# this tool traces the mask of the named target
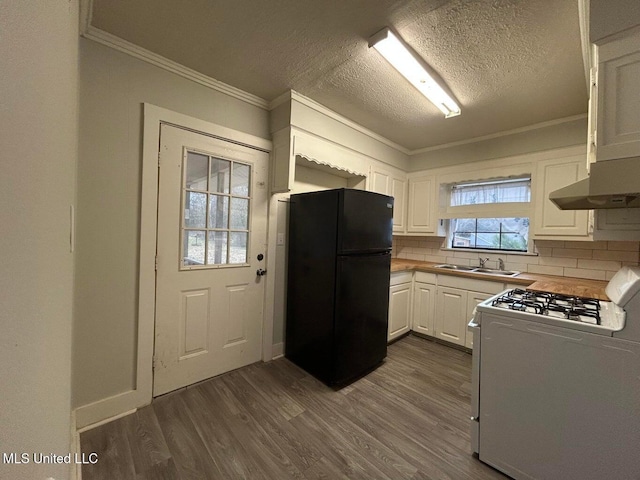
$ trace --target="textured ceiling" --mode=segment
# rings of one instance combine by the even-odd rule
[[[270,101],[291,88],[410,150],[481,136],[587,112],[587,94],[581,55],[577,0],[189,0],[94,0],[92,25],[192,69]],[[368,46],[368,36],[389,25],[441,76],[461,104],[462,116],[447,119]]]

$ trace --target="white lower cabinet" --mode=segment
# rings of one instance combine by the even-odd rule
[[[393,340],[406,333],[411,330],[411,308],[413,277],[412,272],[399,272],[401,273],[391,275],[391,280],[389,298],[388,337],[388,341]]]
[[[447,275],[438,275],[437,280],[435,336],[441,339],[455,344],[472,348],[472,335],[468,332],[467,327],[472,315],[473,310],[478,303],[504,290],[504,283],[451,276]]]
[[[490,294],[471,291],[467,293],[467,313],[466,318],[468,323],[474,315],[474,311],[477,305],[483,301],[494,295]],[[473,348],[473,337],[472,333],[465,328],[465,346],[468,348]]]
[[[518,286],[496,282],[422,272],[405,272],[391,273],[389,301],[388,334],[388,341],[392,341],[412,330],[419,333],[435,337],[457,345],[473,348],[471,333],[468,333],[467,327],[477,304],[508,288],[517,288]]]
[[[456,288],[438,286],[436,296],[436,310],[435,333],[435,337],[460,345],[465,345],[465,340],[466,325],[465,321],[467,308],[467,291]]]
[[[412,330],[426,335],[435,336],[435,308],[436,286],[436,275],[422,272],[416,272],[414,281],[413,292],[413,303]]]

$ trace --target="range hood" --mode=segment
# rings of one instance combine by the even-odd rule
[[[601,161],[590,164],[590,177],[549,193],[549,198],[557,207],[563,210],[607,209],[618,208],[640,207],[640,156],[621,159]]]

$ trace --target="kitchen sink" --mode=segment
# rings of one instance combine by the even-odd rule
[[[440,268],[452,270],[465,271],[472,271],[476,268],[474,267],[464,266],[460,265],[448,264],[444,264],[440,265],[436,265],[436,268]]]
[[[476,268],[471,271],[474,273],[488,274],[512,277],[516,276],[521,272],[517,271],[512,271],[495,269],[481,268]]]
[[[508,277],[515,277],[521,273],[518,271],[513,271],[494,269],[467,266],[451,264],[443,264],[439,265],[436,265],[435,268],[440,268],[449,270],[460,271],[482,274],[493,275]]]

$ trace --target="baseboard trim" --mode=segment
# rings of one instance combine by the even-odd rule
[[[281,343],[273,344],[272,349],[272,360],[283,357],[284,355],[284,342],[279,342]]]
[[[436,343],[459,350],[468,354],[472,354],[473,350],[465,346],[459,345],[431,336],[418,332],[414,331],[410,331],[409,334],[416,337]]]
[[[140,394],[136,389],[83,406],[79,407],[75,410],[77,432],[82,432],[98,426],[134,412],[140,407],[144,405],[144,402],[140,403],[139,399]]]

